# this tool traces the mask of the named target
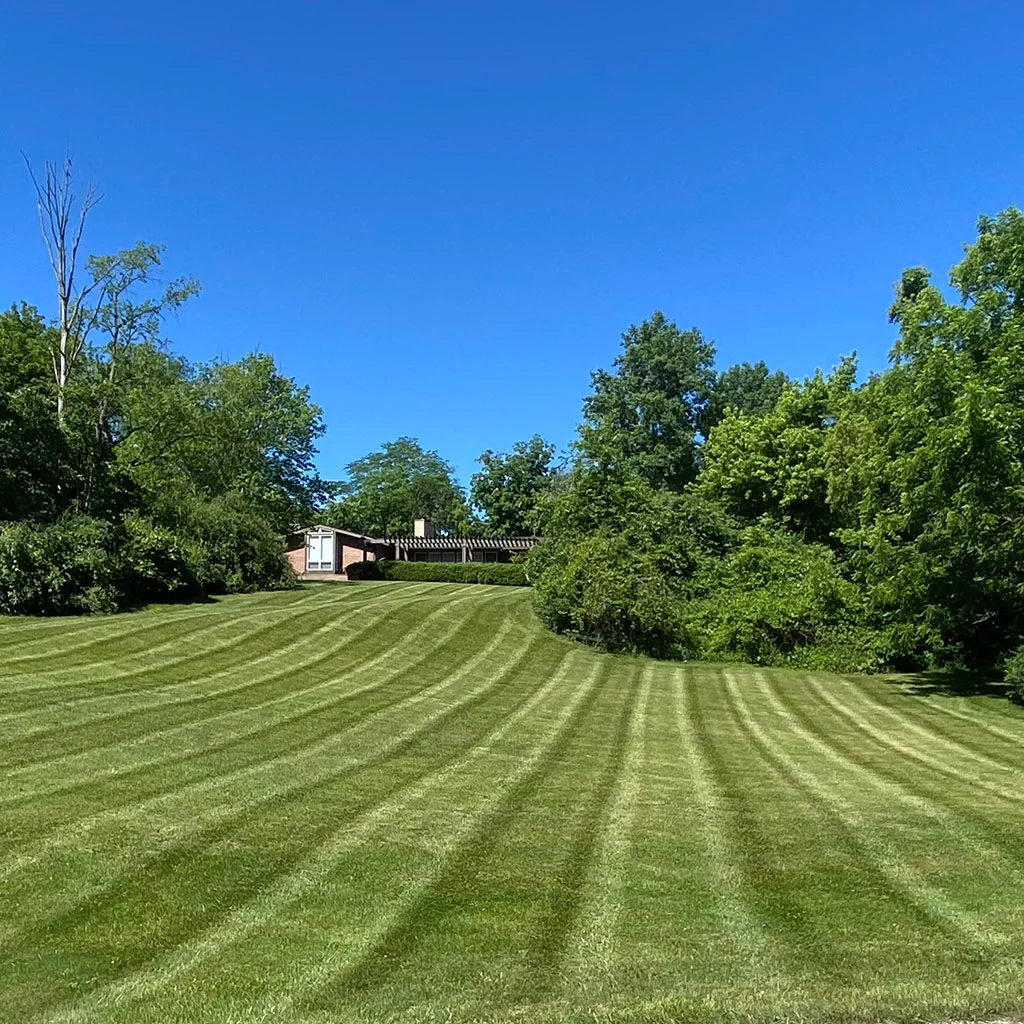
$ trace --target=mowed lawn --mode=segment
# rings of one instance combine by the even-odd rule
[[[993,696],[957,697],[899,680],[676,664],[604,656],[545,633],[534,620],[526,590],[451,585],[364,583],[240,597],[111,617],[0,622],[0,1022],[112,1022],[607,1021],[925,1020],[1024,1013],[1024,713]]]

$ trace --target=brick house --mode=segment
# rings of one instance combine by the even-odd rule
[[[415,519],[413,534],[409,536],[378,538],[320,524],[296,530],[287,537],[286,558],[298,576],[305,579],[342,579],[349,564],[365,560],[389,559],[431,562],[509,562],[515,554],[527,552],[540,541],[540,537],[460,537],[437,534],[430,519]]]

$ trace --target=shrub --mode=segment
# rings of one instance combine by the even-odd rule
[[[574,543],[544,544],[531,552],[528,565],[535,578],[537,613],[550,628],[573,636],[606,650],[673,658],[687,655],[692,647],[680,617],[680,601],[652,552],[636,552],[624,536],[593,533]]]
[[[212,593],[249,592],[264,589],[282,589],[295,585],[295,578],[283,554],[281,537],[256,503],[238,494],[229,494],[205,501],[195,500],[176,509],[174,533],[193,539],[187,549],[191,572],[203,590]]]
[[[133,596],[138,600],[153,600],[173,594],[197,593],[201,589],[195,571],[202,558],[201,548],[193,541],[187,540],[170,530],[137,516],[128,516],[124,522],[124,546],[122,551],[126,572],[130,575]]]
[[[177,593],[196,592],[199,588],[190,564],[195,555],[194,547],[171,532],[135,516],[119,524],[80,516],[68,518],[53,524],[10,523],[0,526],[0,612],[8,614],[64,615],[91,612],[113,612]]]
[[[699,655],[704,660],[738,660],[767,665],[791,664],[811,668],[852,671],[880,669],[884,660],[880,635],[866,626],[863,602],[856,588],[842,576],[832,552],[822,545],[808,544],[778,530],[755,526],[745,531],[740,546],[726,557],[706,568],[688,588],[691,599],[686,604],[682,615],[689,635],[696,638]]]
[[[423,582],[475,583],[497,585],[524,586],[529,585],[525,564],[520,563],[435,563],[392,560],[381,560],[378,564],[384,579]]]
[[[1024,644],[1015,650],[1006,660],[1004,664],[1004,680],[1010,686],[1009,695],[1010,699],[1016,703],[1024,704]]]
[[[347,577],[350,581],[369,580],[380,580],[384,578],[380,565],[377,561],[364,560],[364,561],[355,562],[348,565],[345,570]]]
[[[27,523],[12,523],[0,528],[0,610],[10,614],[73,614],[91,611],[114,611],[130,603],[130,586],[123,560],[123,533],[111,524],[85,517],[76,517],[43,527]]]

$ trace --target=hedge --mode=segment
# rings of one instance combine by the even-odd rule
[[[379,577],[352,575],[352,566],[347,567],[349,578],[383,578],[389,580],[424,582],[476,583],[495,585],[529,586],[525,565],[518,563],[434,563],[391,560],[382,560],[376,563],[381,573]]]
[[[380,580],[384,578],[382,574],[379,562],[367,560],[365,561],[350,563],[345,570],[347,577],[350,581],[367,580]]]

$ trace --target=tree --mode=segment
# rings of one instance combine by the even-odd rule
[[[479,458],[482,469],[471,478],[471,503],[485,514],[488,530],[501,535],[527,535],[538,531],[537,508],[540,498],[550,487],[553,475],[551,463],[556,448],[535,434],[530,440],[515,442],[511,453],[496,453],[488,449]]]
[[[193,278],[178,278],[158,294],[142,297],[136,295],[137,286],[152,284],[159,268],[164,247],[139,241],[135,246],[111,255],[90,257],[86,265],[98,294],[96,304],[88,313],[83,335],[95,328],[106,340],[95,354],[97,365],[97,399],[96,432],[113,443],[115,431],[107,415],[116,397],[116,393],[130,367],[132,351],[140,345],[158,345],[161,325],[166,314],[177,309],[189,298],[199,294],[200,284]]]
[[[194,499],[206,501],[231,495],[256,507],[274,529],[283,532],[308,517],[326,496],[326,486],[315,469],[316,440],[324,433],[321,408],[309,401],[308,390],[278,372],[272,356],[254,353],[234,363],[216,362],[195,367],[149,346],[138,346],[135,353],[140,362],[132,385],[125,394],[122,419],[123,441],[117,445],[118,460],[160,510],[162,519],[174,522],[176,506]]]
[[[727,409],[733,409],[738,412],[753,417],[768,414],[774,407],[790,379],[781,370],[771,373],[763,360],[753,364],[747,363],[736,364],[716,375],[713,388],[701,424],[701,433],[706,438],[714,427],[723,420]]]
[[[32,307],[21,305],[0,313],[0,520],[51,521],[58,516],[67,497],[74,489],[74,472],[66,437],[59,428],[52,404],[53,380],[49,356],[54,333]]]
[[[723,420],[711,430],[703,451],[704,467],[693,489],[707,499],[721,501],[728,513],[744,524],[767,519],[808,541],[829,542],[837,524],[827,499],[826,439],[855,380],[856,363],[849,357],[829,377],[818,373],[802,383],[787,383],[771,411],[758,415],[728,407]]]
[[[57,288],[57,330],[52,355],[52,366],[56,384],[56,407],[58,420],[63,424],[68,379],[81,354],[86,340],[88,317],[86,301],[90,293],[103,282],[94,277],[90,284],[80,288],[78,283],[79,255],[87,217],[100,198],[91,184],[87,186],[84,197],[79,203],[74,191],[71,159],[67,158],[62,165],[46,162],[42,182],[38,179],[26,157],[26,164],[36,192],[40,225]]]
[[[615,358],[613,374],[600,369],[592,375],[592,392],[584,401],[584,418],[577,447],[582,456],[594,465],[640,476],[654,486],[680,490],[696,476],[698,466],[699,432],[714,387],[714,348],[695,328],[684,332],[657,311],[649,319],[623,333],[623,351]]]
[[[415,438],[401,437],[347,465],[347,479],[337,487],[341,498],[329,506],[325,513],[326,522],[336,526],[379,537],[408,534],[414,518],[425,517],[432,519],[436,528],[443,532],[466,533],[476,526],[469,510],[463,488],[455,481],[453,468],[434,451],[424,450]]]
[[[949,276],[960,295],[959,303],[949,303],[922,267],[904,271],[889,317],[900,329],[889,370],[875,377],[848,402],[828,443],[829,500],[843,527],[840,533],[857,579],[870,591],[875,613],[890,630],[896,654],[959,659],[968,663],[989,664],[1016,645],[1024,631],[1024,297],[1024,214],[1012,208],[994,218],[980,218],[977,239]]]

